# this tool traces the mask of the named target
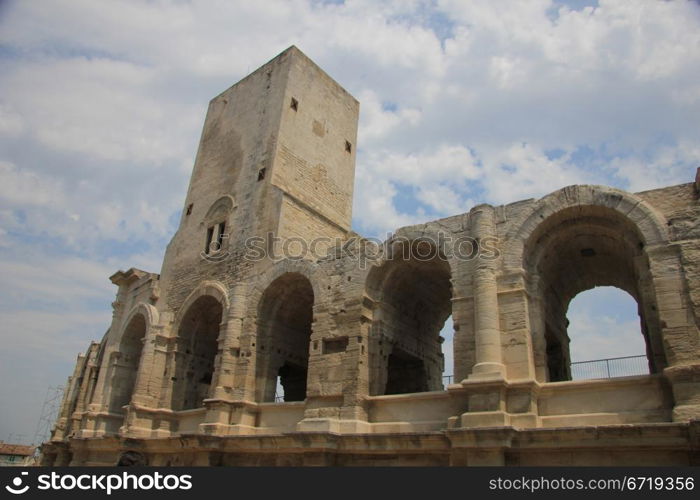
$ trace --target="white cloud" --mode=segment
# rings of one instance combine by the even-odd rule
[[[463,197],[452,188],[447,185],[434,185],[432,186],[421,186],[416,195],[417,199],[432,208],[438,214],[459,214],[467,211],[469,207],[465,202]]]
[[[675,147],[661,146],[653,151],[650,158],[622,157],[613,158],[611,165],[620,177],[627,179],[629,191],[636,192],[667,185],[671,185],[689,182],[693,179],[693,171],[700,163],[700,143],[688,143],[684,141]]]
[[[365,149],[373,143],[377,143],[390,132],[398,127],[403,128],[417,125],[420,121],[421,113],[418,109],[412,108],[403,108],[399,110],[392,110],[386,109],[380,101],[378,95],[374,91],[367,89],[360,94],[359,99],[361,103],[362,109],[360,120],[360,128],[361,134],[359,138]]]
[[[17,205],[26,206],[45,206],[49,204],[57,204],[64,202],[64,193],[60,182],[27,170],[20,171],[16,165],[8,162],[0,161],[0,198],[8,207]]]
[[[507,203],[525,198],[542,196],[561,187],[578,183],[591,183],[579,169],[570,162],[569,156],[565,155],[558,159],[552,160],[539,148],[533,145],[525,143],[506,145],[502,149],[486,151],[483,156],[484,169],[485,173],[483,179],[484,184],[488,198],[496,203]]]
[[[36,303],[60,304],[62,308],[72,304],[78,304],[91,298],[106,297],[108,301],[117,289],[109,282],[108,277],[117,270],[109,265],[75,257],[58,257],[47,254],[40,249],[30,248],[23,249],[22,253],[13,257],[6,254],[0,264],[0,273],[6,286],[5,293],[27,304]]]
[[[397,210],[393,203],[393,198],[397,195],[397,190],[389,181],[378,179],[372,179],[365,188],[355,193],[353,213],[355,218],[365,221],[363,228],[369,232],[366,236],[384,239],[391,232],[400,227],[424,222],[424,214],[420,212],[412,214],[402,213]],[[361,170],[357,172],[358,182],[363,183],[365,177],[371,179],[371,175]]]
[[[30,354],[39,359],[68,362],[74,359],[79,352],[84,352],[92,339],[100,340],[105,332],[111,319],[111,315],[108,311],[100,312],[91,312],[83,311],[75,312],[65,311],[55,312],[37,311],[33,309],[27,310],[15,310],[10,313],[0,311],[0,321],[4,325],[1,337],[3,344],[9,344],[6,355]],[[22,343],[13,342],[12,335],[22,335]]]
[[[21,115],[14,110],[10,105],[0,103],[0,135],[11,137],[15,137],[23,131],[24,127],[24,121]]]

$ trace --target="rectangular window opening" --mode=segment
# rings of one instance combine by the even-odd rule
[[[345,352],[348,344],[348,337],[343,337],[341,338],[327,339],[323,339],[323,345],[322,354],[329,354]]]
[[[207,234],[205,246],[205,254],[209,254],[210,252],[210,248],[214,233],[214,227],[212,226],[207,229]]]
[[[259,170],[258,175],[258,181],[260,181],[264,179],[265,178],[266,168],[263,168]]]
[[[225,235],[225,229],[226,225],[224,221],[219,224],[219,229],[217,239],[218,245],[218,249],[216,250],[220,250],[222,248]]]

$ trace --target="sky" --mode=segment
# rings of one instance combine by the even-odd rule
[[[47,387],[64,384],[78,354],[107,330],[116,289],[107,278],[117,270],[135,267],[159,273],[165,245],[176,229],[209,100],[294,43],[361,102],[353,220],[353,229],[367,236],[381,236],[402,226],[466,212],[476,203],[500,204],[544,195],[563,186],[580,183],[610,185],[633,192],[692,181],[700,159],[700,7],[697,2],[648,0],[564,1],[349,0],[345,2],[294,1],[121,1],[63,0],[27,2],[0,0],[0,295],[0,440],[31,442]],[[640,338],[635,302],[621,292],[593,290],[575,299],[569,313],[572,340],[584,336],[572,357],[578,360],[631,354],[630,338]]]

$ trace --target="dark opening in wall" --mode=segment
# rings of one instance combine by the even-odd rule
[[[323,339],[323,354],[328,354],[345,352],[348,344],[348,337],[341,337],[343,338],[329,339]]]
[[[221,304],[213,296],[201,296],[188,309],[182,319],[178,331],[178,356],[175,362],[175,378],[172,391],[171,400],[172,409],[176,411],[202,407],[204,399],[208,397],[215,368],[215,361],[218,349],[218,339],[223,309]]]
[[[314,296],[311,284],[307,278],[297,273],[285,273],[270,284],[261,298],[257,319],[258,337],[258,345],[256,399],[263,402],[271,402],[280,399],[274,394],[283,392],[283,401],[303,401],[306,393],[306,381],[312,329]],[[263,350],[262,343],[273,348]],[[278,379],[280,387],[276,388]]]
[[[422,360],[397,348],[396,347],[388,357],[388,372],[386,388],[385,394],[399,394],[421,392],[429,390],[425,373],[425,367]]]
[[[226,223],[222,221],[221,223],[211,226],[207,229],[207,233],[205,247],[205,254],[215,253],[219,251],[223,246],[225,236],[226,238],[225,231]]]
[[[218,245],[218,249],[221,249],[223,245],[223,241],[225,236],[225,226],[226,226],[225,222],[221,222],[219,225],[219,230],[217,239]]]
[[[205,254],[209,254],[211,245],[213,239],[214,231],[214,226],[212,226],[207,229],[207,233],[205,245]]]
[[[291,98],[290,107],[295,111],[299,110],[298,109],[298,100],[293,97]]]
[[[126,451],[120,455],[119,459],[116,465],[119,466],[143,466],[148,465],[147,458],[142,454],[138,452],[134,451]]]
[[[264,179],[265,177],[266,172],[266,168],[263,168],[259,170],[258,175],[258,179],[256,180],[260,181]]]
[[[119,346],[119,362],[114,365],[111,380],[112,391],[110,396],[109,409],[111,413],[120,414],[124,412],[123,407],[130,403],[135,386],[136,378],[147,328],[146,320],[142,314],[136,314],[129,322],[123,333]]]
[[[283,390],[283,402],[303,401],[306,397],[307,375],[307,368],[287,362],[278,371],[279,380]]]
[[[346,139],[345,144],[345,150],[347,153],[351,153],[352,151],[352,144],[348,141]]]
[[[186,215],[190,215],[192,212],[193,206],[192,202],[191,204],[189,204],[186,210]]]
[[[370,382],[370,395],[380,395],[442,390],[445,359],[443,344],[444,339],[440,334],[452,310],[451,271],[449,263],[437,249],[419,249],[420,241],[398,243],[391,248],[392,256],[407,256],[388,260],[383,265],[372,269],[366,281],[368,299],[375,303],[372,327],[373,336],[368,347],[370,368],[372,375]],[[432,257],[426,260],[417,256],[427,254]]]

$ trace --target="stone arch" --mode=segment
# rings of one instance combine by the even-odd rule
[[[365,283],[365,303],[371,306],[371,323],[369,339],[370,394],[374,395],[419,392],[442,389],[442,372],[444,368],[444,356],[441,349],[443,339],[438,335],[452,311],[452,264],[445,254],[436,233],[421,229],[401,230],[384,244],[384,256],[369,270]]]
[[[236,206],[233,197],[229,195],[225,195],[216,200],[210,207],[201,222],[200,226],[204,232],[204,247],[203,252],[216,260],[223,258],[224,255],[220,253],[228,247],[231,221],[231,215],[235,212]],[[219,254],[218,257],[213,256]]]
[[[638,230],[645,246],[651,246],[668,242],[667,223],[663,216],[655,210],[639,197],[621,190],[609,187],[590,185],[573,185],[561,189],[547,195],[535,202],[531,209],[527,211],[522,221],[514,225],[515,229],[505,237],[509,247],[504,250],[505,268],[516,269],[521,267],[521,259],[524,243],[532,238],[533,234],[544,220],[562,210],[568,208],[574,210],[581,207],[594,206],[610,209],[629,220]]]
[[[174,348],[173,383],[171,398],[171,408],[176,411],[202,407],[203,402],[209,395],[214,375],[219,347],[220,334],[224,329],[230,305],[226,289],[219,283],[207,280],[194,290],[184,302],[177,314],[174,331],[176,335]]]
[[[216,222],[221,219],[226,219],[229,215],[236,207],[235,201],[233,197],[229,195],[225,195],[216,200],[209,208],[203,220],[205,224],[212,222]]]
[[[555,192],[539,201],[514,238],[522,244],[521,265],[528,278],[531,323],[536,368],[538,379],[552,381],[567,380],[571,377],[566,315],[570,302],[577,294],[598,286],[613,286],[628,292],[638,303],[642,334],[646,342],[650,372],[654,373],[662,370],[667,365],[661,335],[661,326],[647,248],[665,242],[666,231],[661,218],[643,202],[632,195],[615,190],[590,186],[575,186]]]
[[[160,319],[158,311],[153,305],[141,302],[131,308],[127,315],[124,323],[122,324],[126,325],[135,315],[140,314],[145,318],[149,330],[153,326],[158,324]]]
[[[223,318],[226,318],[230,307],[229,295],[226,287],[221,283],[217,281],[211,281],[207,280],[200,283],[187,297],[178,310],[174,322],[176,327],[173,331],[177,332],[177,328],[180,324],[184,315],[194,302],[201,297],[208,296],[212,297],[222,304],[224,313]]]
[[[305,277],[309,282],[313,290],[314,295],[317,299],[323,296],[323,285],[326,281],[327,277],[321,268],[313,263],[304,259],[283,259],[275,263],[256,280],[258,284],[251,290],[246,308],[251,318],[256,318],[262,296],[273,281],[285,274],[290,273],[296,273]]]
[[[432,248],[432,252],[438,254],[449,265],[451,274],[454,275],[456,270],[453,258],[454,250],[452,247],[453,234],[449,231],[440,231],[437,224],[425,224],[421,225],[404,227],[399,229],[382,243],[380,257],[375,264],[380,265],[385,261],[394,257],[397,253],[402,253],[405,247],[404,243],[411,243],[424,242],[429,244]]]
[[[313,309],[317,292],[314,288],[310,273],[298,272],[303,269],[310,271],[308,266],[283,266],[268,276],[271,280],[260,294],[255,295],[260,298],[254,307],[256,322],[256,384],[255,397],[257,401],[270,402],[275,401],[275,392],[278,376],[284,391],[284,401],[300,401],[306,398],[308,367],[313,318]]]
[[[123,407],[130,403],[134,392],[145,340],[151,327],[158,322],[158,312],[151,304],[139,303],[132,308],[127,315],[117,339],[117,350],[112,356],[111,374],[109,384],[109,390],[108,408],[111,413],[123,413]],[[102,347],[97,357],[102,358]]]

